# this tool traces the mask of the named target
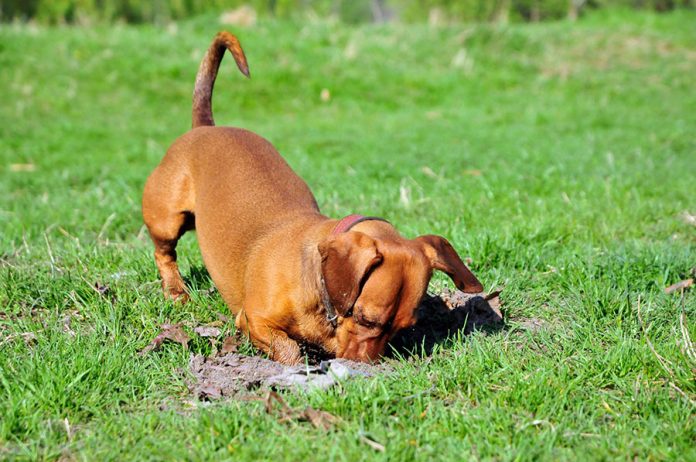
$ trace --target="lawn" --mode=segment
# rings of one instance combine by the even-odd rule
[[[434,233],[448,237],[487,288],[502,288],[505,329],[453,338],[430,357],[395,361],[392,375],[351,381],[329,391],[283,395],[294,409],[310,405],[342,419],[329,433],[302,422],[281,422],[258,401],[198,403],[186,387],[189,352],[173,342],[150,354],[138,355],[166,322],[207,323],[227,310],[203,268],[194,233],[183,238],[180,248],[182,271],[192,288],[193,302],[181,308],[163,300],[148,238],[139,213],[142,184],[172,141],[190,127],[190,96],[199,59],[221,25],[213,15],[166,26],[45,27],[0,25],[0,157],[0,459],[21,460],[574,460],[581,459],[696,460],[696,359],[681,326],[696,339],[696,298],[693,290],[665,295],[664,287],[693,276],[696,265],[696,83],[696,12],[653,14],[610,12],[591,15],[580,21],[508,26],[466,25],[437,28],[420,25],[349,26],[323,21],[296,23],[263,21],[250,28],[233,27],[247,52],[252,79],[241,78],[228,54],[221,68],[213,103],[217,124],[246,127],[268,138],[312,188],[324,213],[335,218],[354,212],[388,218],[405,236]],[[432,282],[433,291],[450,282],[439,274]],[[207,343],[196,340],[190,349],[206,353]],[[367,438],[382,444],[384,452],[365,443]]]

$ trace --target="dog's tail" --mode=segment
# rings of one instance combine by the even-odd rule
[[[193,96],[192,121],[193,128],[201,126],[215,126],[212,111],[212,99],[213,87],[222,58],[226,48],[230,51],[234,58],[239,69],[246,77],[250,77],[247,61],[238,39],[232,34],[226,31],[222,31],[217,34],[201,62],[196,78]]]

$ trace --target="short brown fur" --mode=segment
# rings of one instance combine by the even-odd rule
[[[213,86],[225,48],[231,51],[241,72],[249,76],[246,59],[238,40],[229,32],[221,32],[214,39],[199,68],[193,96],[193,129],[176,140],[146,182],[142,206],[143,216],[155,247],[155,258],[166,297],[182,301],[188,300],[185,285],[177,266],[176,244],[185,231],[195,229],[206,268],[225,301],[236,316],[236,326],[250,336],[254,344],[276,360],[290,365],[302,361],[298,341],[314,344],[333,356],[371,362],[384,353],[388,341],[397,331],[415,324],[414,312],[424,293],[434,269],[442,270],[451,276],[458,288],[467,292],[480,292],[483,288],[446,240],[437,236],[424,236],[412,240],[404,239],[389,223],[374,220],[360,222],[348,232],[335,235],[331,232],[338,221],[322,215],[308,186],[297,176],[269,142],[253,133],[243,129],[213,126],[212,105]],[[334,326],[326,317],[331,304],[339,316]]]

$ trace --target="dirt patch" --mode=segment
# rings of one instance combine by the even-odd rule
[[[230,353],[224,356],[210,357],[199,355],[192,356],[189,365],[195,381],[189,384],[190,391],[201,400],[208,400],[238,396],[259,390],[298,389],[308,390],[329,388],[341,381],[356,377],[368,377],[380,373],[387,373],[391,368],[384,363],[371,365],[342,359],[323,361],[318,365],[288,366],[260,357]]]
[[[309,365],[286,366],[261,357],[240,355],[233,348],[218,356],[195,355],[191,357],[189,368],[194,379],[189,385],[191,392],[201,400],[210,400],[241,396],[261,390],[330,388],[341,381],[356,377],[367,377],[389,373],[392,369],[391,361],[383,361],[373,364],[360,363],[343,359],[327,359],[324,353],[310,346],[305,346]],[[467,294],[457,291],[446,290],[438,296],[427,295],[418,309],[419,320],[414,327],[397,334],[390,344],[391,356],[409,356],[413,354],[430,354],[435,346],[461,331],[465,336],[477,329],[501,329],[503,317],[499,307],[498,291],[488,295],[480,294]]]

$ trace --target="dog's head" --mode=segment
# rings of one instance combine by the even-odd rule
[[[336,334],[338,342],[337,357],[367,362],[377,359],[384,353],[387,343],[399,330],[413,326],[416,321],[416,310],[427,289],[433,270],[440,270],[449,275],[459,289],[470,294],[483,291],[482,285],[466,266],[447,240],[438,236],[428,235],[409,240],[398,237],[376,239],[355,230],[329,237],[319,244],[322,277],[326,295],[339,317]]]

